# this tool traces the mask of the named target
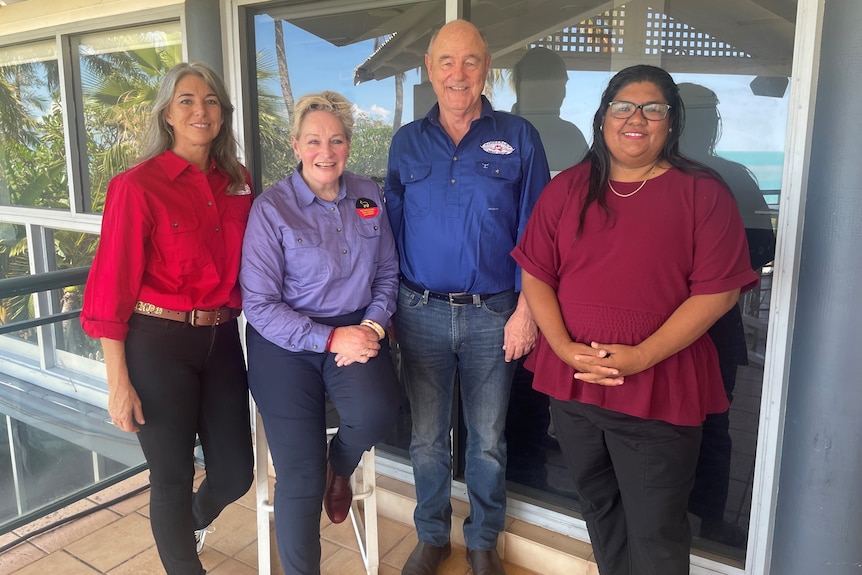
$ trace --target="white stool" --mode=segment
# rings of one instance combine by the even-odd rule
[[[378,530],[374,447],[363,454],[360,465],[351,477],[351,485],[353,489],[353,500],[349,515],[357,540],[362,558],[368,575],[377,575],[379,566]],[[257,518],[258,564],[259,575],[271,575],[270,535],[271,527],[270,517],[274,510],[269,487],[268,474],[268,445],[261,416],[252,400],[254,419],[255,445],[255,478]],[[357,492],[356,474],[362,472],[362,491]],[[332,437],[338,428],[326,429],[327,436]],[[363,508],[360,513],[360,502]]]

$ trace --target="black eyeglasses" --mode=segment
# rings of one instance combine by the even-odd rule
[[[665,119],[671,106],[665,103],[653,102],[637,105],[631,102],[625,101],[613,101],[608,104],[611,117],[618,119],[627,119],[633,116],[639,108],[643,115],[647,120],[658,121]]]

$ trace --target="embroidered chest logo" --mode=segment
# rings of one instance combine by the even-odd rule
[[[510,144],[504,141],[490,141],[481,145],[481,148],[487,153],[499,155],[508,155],[514,152],[514,148]]]
[[[358,215],[365,219],[375,218],[381,210],[373,200],[366,198],[360,198],[356,200],[356,210]]]

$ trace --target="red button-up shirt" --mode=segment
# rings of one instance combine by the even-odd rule
[[[84,331],[91,337],[124,340],[128,331],[128,322],[136,302],[142,301],[175,311],[208,310],[225,306],[241,308],[241,298],[237,282],[243,238],[253,197],[250,186],[235,196],[225,194],[230,178],[213,163],[208,173],[202,173],[198,168],[168,151],[114,177],[108,186],[100,242],[86,286],[81,321]]]

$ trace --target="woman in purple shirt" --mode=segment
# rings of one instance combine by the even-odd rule
[[[349,478],[364,452],[385,437],[396,420],[402,393],[392,364],[385,330],[395,309],[399,277],[397,253],[379,186],[370,179],[345,171],[353,128],[352,106],[342,95],[330,91],[304,96],[296,103],[290,138],[299,163],[294,173],[266,190],[253,204],[244,242],[240,278],[244,311],[248,320],[247,339],[250,388],[263,419],[276,472],[275,503],[276,534],[281,562],[287,574],[318,575],[320,558],[319,523],[322,504],[334,524],[346,519],[352,499]],[[340,415],[340,429],[326,448],[325,415],[327,395]]]

